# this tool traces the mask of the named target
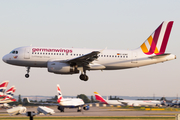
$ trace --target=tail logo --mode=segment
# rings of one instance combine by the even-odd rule
[[[170,34],[173,23],[173,21],[164,21],[155,31],[155,32],[150,35],[150,36],[141,46],[142,51],[146,54],[149,55],[153,54],[153,53],[157,55],[164,54],[168,41]]]

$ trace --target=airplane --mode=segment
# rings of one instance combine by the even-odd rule
[[[100,101],[100,103],[104,104],[113,105],[117,105],[124,106],[124,104],[123,104],[118,100],[105,100],[99,93],[95,92],[94,92],[96,100]]]
[[[111,105],[115,105],[130,106],[151,106],[149,105],[154,106],[158,106],[162,105],[162,101],[152,100],[105,100],[99,93],[95,92],[94,92],[96,100],[100,101],[100,103]]]
[[[79,78],[84,81],[86,81],[90,78],[86,74],[86,70],[116,70],[132,68],[148,65],[159,63],[163,63],[163,62],[171,60],[176,59],[176,55],[169,53],[165,53],[166,48],[170,34],[172,26],[173,26],[173,21],[164,21],[145,41],[141,46],[136,49],[130,50],[111,50],[105,49],[99,50],[101,49],[69,48],[64,48],[38,47],[26,46],[13,49],[10,53],[3,56],[2,60],[6,63],[13,65],[19,66],[23,66],[27,67],[27,74],[24,75],[28,79],[31,66],[32,67],[38,67],[47,68],[48,72],[59,74],[77,74],[81,71]]]
[[[89,110],[89,105],[86,105],[82,99],[78,98],[63,98],[60,88],[59,84],[58,86],[57,84],[58,99],[57,101],[59,105],[58,108],[58,110],[61,110],[59,111],[64,112],[64,108],[78,108],[77,112],[81,112],[82,108],[85,110]]]

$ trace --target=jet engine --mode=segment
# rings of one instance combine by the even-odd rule
[[[85,110],[89,110],[90,106],[89,108],[89,105],[87,105],[82,108]]]
[[[139,106],[139,104],[135,103],[134,102],[133,106]]]
[[[60,62],[54,61],[49,61],[47,64],[48,72],[52,72],[56,74],[72,74],[79,73],[79,69],[78,71],[74,66],[71,66],[67,63]]]
[[[127,103],[127,106],[133,106],[133,103]]]

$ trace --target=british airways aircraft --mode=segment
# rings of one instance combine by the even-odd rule
[[[61,110],[59,111],[64,112],[64,108],[78,108],[77,112],[81,112],[82,111],[81,107],[82,108],[85,110],[89,110],[89,105],[85,104],[83,100],[79,98],[63,98],[60,87],[61,86],[57,85],[58,99],[57,101],[59,105],[58,106],[58,110]]]
[[[169,53],[165,53],[166,48],[170,34],[173,23],[173,21],[164,21],[147,39],[141,46],[136,49],[130,50],[113,50],[103,49],[105,50],[95,49],[63,48],[39,47],[35,47],[29,46],[16,48],[9,53],[4,56],[3,59],[4,62],[12,65],[23,66],[27,67],[27,74],[24,76],[27,78],[29,77],[30,67],[42,67],[47,68],[48,72],[51,72],[57,74],[74,74],[81,73],[79,78],[84,81],[88,81],[88,77],[86,74],[86,70],[114,70],[125,69],[143,66],[167,61],[171,60],[176,59],[175,55]]]

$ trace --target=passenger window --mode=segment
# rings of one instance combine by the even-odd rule
[[[103,55],[100,56],[103,57]]]
[[[114,57],[114,55],[111,56]]]
[[[18,51],[16,51],[16,54],[18,54]]]
[[[61,53],[58,54],[61,55]]]
[[[55,52],[54,55],[56,54]]]
[[[53,53],[50,54],[53,55]]]
[[[49,55],[51,54],[49,53],[48,53]]]
[[[40,54],[42,54],[41,52]]]
[[[103,56],[106,57],[106,55]]]
[[[108,58],[108,55],[107,56]]]
[[[61,54],[64,55],[64,53]]]
[[[108,56],[111,57],[111,55]]]

